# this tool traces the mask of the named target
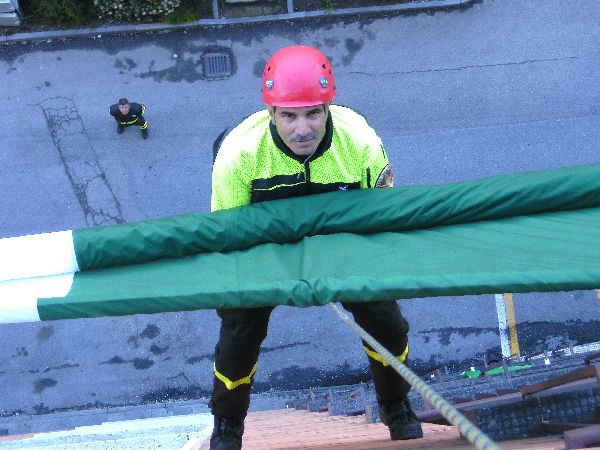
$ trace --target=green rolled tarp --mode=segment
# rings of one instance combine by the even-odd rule
[[[263,243],[287,243],[296,242],[308,236],[325,235],[343,232],[362,235],[389,231],[397,232],[541,213],[579,209],[600,206],[600,164],[576,167],[506,175],[447,185],[430,185],[388,189],[339,192],[261,203],[213,213],[192,213],[161,220],[154,220],[114,226],[75,230],[73,236],[79,266],[82,270],[145,262],[156,259],[246,249]]]
[[[507,292],[533,292],[587,289],[600,287],[600,164],[502,176],[448,185],[338,192],[263,203],[215,213],[196,213],[160,220],[73,231],[73,242],[78,268],[66,295],[38,296],[36,305],[40,320],[106,316],[231,307],[252,307],[283,304],[304,307],[339,301],[367,301]]]

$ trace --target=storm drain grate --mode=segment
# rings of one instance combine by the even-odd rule
[[[215,78],[226,77],[231,75],[231,71],[230,56],[225,53],[205,53],[203,58],[204,62],[204,73],[207,78]]]

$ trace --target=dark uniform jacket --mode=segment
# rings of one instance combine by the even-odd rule
[[[142,122],[144,121],[142,116],[145,111],[145,105],[137,103],[130,103],[130,109],[127,115],[123,115],[119,109],[119,105],[117,104],[110,106],[109,111],[110,115],[114,117],[117,122],[122,125],[131,125],[138,124],[138,120]]]

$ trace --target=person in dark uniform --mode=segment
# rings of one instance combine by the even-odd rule
[[[122,134],[126,126],[139,126],[143,138],[147,140],[148,134],[148,122],[144,119],[143,114],[146,109],[145,105],[137,103],[129,103],[128,98],[120,98],[118,103],[110,106],[109,109],[109,114],[114,117],[117,123],[117,133]]]
[[[349,108],[332,104],[336,93],[332,65],[318,49],[305,46],[290,46],[277,51],[266,64],[262,84],[263,100],[267,108],[249,116],[223,139],[213,164],[211,210],[217,211],[260,202],[348,189],[388,188],[393,186],[393,172],[381,139],[363,117]],[[260,347],[267,334],[268,323],[273,307],[217,309],[221,324],[219,340],[215,348],[214,385],[210,406],[215,421],[210,443],[210,450],[241,450],[245,418],[249,407],[251,387],[257,368]],[[423,436],[421,425],[413,411],[407,397],[411,385],[393,370],[387,361],[368,344],[363,342],[373,377],[382,422],[387,425],[393,440],[419,439]],[[343,306],[352,313],[356,322],[386,347],[402,362],[408,357],[408,324],[395,301],[368,302],[342,302]]]

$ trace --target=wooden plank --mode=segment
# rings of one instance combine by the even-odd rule
[[[521,387],[521,392],[523,396],[532,394],[569,383],[597,376],[596,375],[595,366],[587,366],[543,382]]]

